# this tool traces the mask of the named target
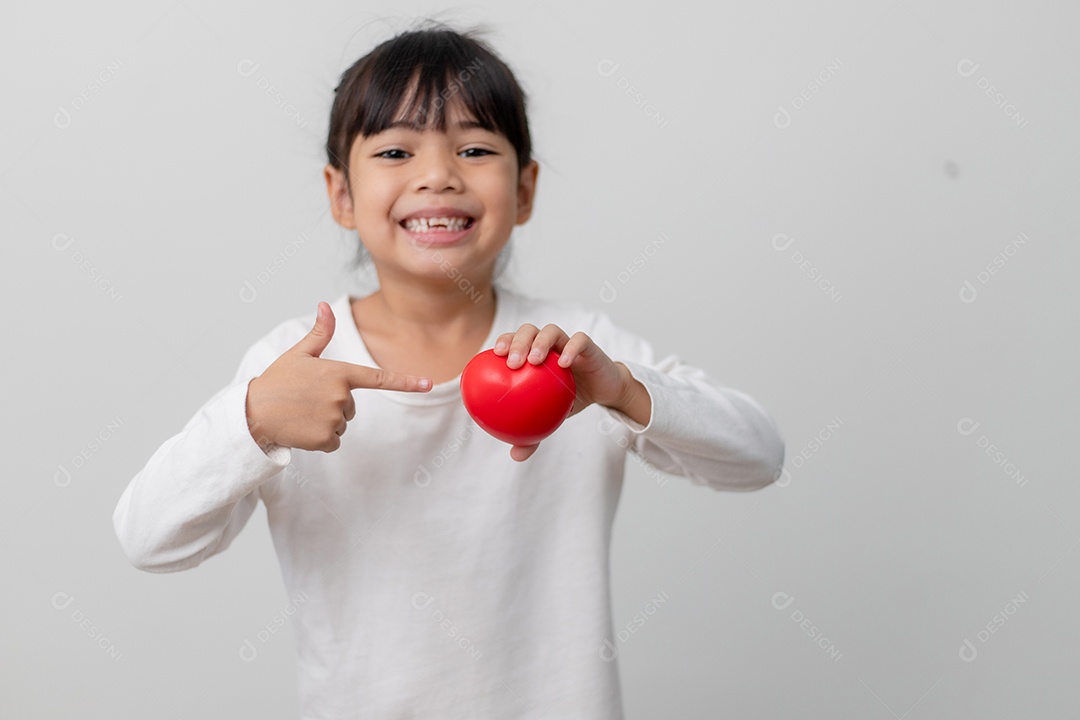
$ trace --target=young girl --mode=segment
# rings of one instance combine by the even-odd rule
[[[507,66],[480,39],[441,27],[408,31],[380,45],[344,72],[331,110],[325,178],[334,219],[359,237],[377,274],[380,289],[362,298],[346,295],[275,327],[246,351],[232,382],[211,397],[179,433],[164,442],[125,489],[114,512],[115,531],[130,561],[143,571],[168,572],[191,568],[227,548],[262,501],[295,615],[300,705],[304,718],[622,718],[608,573],[610,533],[629,450],[661,470],[719,490],[749,491],[777,479],[785,450],[776,425],[756,401],[671,356],[657,361],[648,342],[614,325],[605,314],[574,304],[529,298],[497,282],[497,265],[514,227],[530,218],[539,168],[531,153],[524,94]],[[553,350],[576,377],[577,395],[570,418],[540,445],[509,447],[476,427],[460,400],[459,377],[469,358],[492,346],[511,368],[540,363]]]

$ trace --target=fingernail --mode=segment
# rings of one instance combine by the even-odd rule
[[[505,352],[507,348],[507,344],[504,342],[498,342],[494,349],[497,353]]]
[[[512,365],[520,361],[521,357],[520,353],[514,351],[508,358],[508,364]]]
[[[533,349],[529,354],[529,358],[535,361],[539,361],[541,356],[541,352],[537,349]]]
[[[431,387],[431,383],[430,379],[425,378],[421,378],[418,383],[420,388],[425,390]]]

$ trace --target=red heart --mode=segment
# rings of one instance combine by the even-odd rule
[[[498,439],[513,445],[530,445],[537,444],[556,430],[569,415],[576,396],[576,386],[572,371],[557,364],[559,353],[550,350],[542,364],[534,365],[528,361],[517,369],[508,368],[506,356],[498,356],[490,349],[476,355],[464,368],[460,381],[463,402],[469,414],[481,428]]]

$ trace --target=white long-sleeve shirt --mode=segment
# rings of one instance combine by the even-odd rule
[[[163,442],[122,493],[112,519],[123,550],[135,567],[156,573],[191,568],[227,548],[262,500],[290,601],[297,648],[300,709],[304,719],[355,718],[569,718],[613,720],[623,717],[612,620],[608,569],[611,529],[630,449],[660,470],[718,490],[753,491],[777,479],[785,448],[775,423],[755,400],[671,356],[657,361],[648,342],[614,325],[606,314],[573,304],[541,301],[497,285],[495,321],[483,348],[524,323],[559,325],[568,335],[584,330],[611,359],[623,362],[652,398],[651,418],[646,426],[617,411],[594,404],[569,419],[524,462],[511,460],[508,447],[476,426],[462,405],[458,379],[438,384],[426,393],[355,389],[356,412],[334,453],[271,446],[265,453],[249,433],[245,409],[247,384],[314,327],[314,312],[281,323],[247,350],[232,381],[208,400],[179,433]],[[353,321],[348,293],[331,303],[337,321],[335,333],[320,357],[375,366]]]

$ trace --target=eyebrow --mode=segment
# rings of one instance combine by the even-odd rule
[[[397,120],[386,126],[386,130],[401,127],[419,132],[424,129],[414,122],[405,120]],[[464,120],[454,123],[454,126],[461,129],[478,129],[491,130],[480,122],[473,120]]]

